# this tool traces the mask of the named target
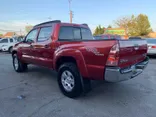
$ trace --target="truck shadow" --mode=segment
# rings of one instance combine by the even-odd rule
[[[156,55],[149,55],[147,56],[151,59],[156,59]]]
[[[32,73],[36,76],[34,77],[40,76],[37,78],[45,78],[49,79],[50,77],[50,79],[54,77],[54,79],[57,78],[57,72],[56,72],[51,69],[45,68],[46,67],[34,66],[35,65],[31,66],[33,65],[29,66],[28,72],[31,73]]]
[[[98,81],[93,81],[92,84],[92,91],[88,93],[88,94],[81,98],[83,100],[86,102],[86,101],[91,100],[95,103],[99,103],[97,105],[101,103],[105,104],[112,105],[112,103],[117,104],[128,105],[135,102],[137,103],[138,101],[140,102],[144,100],[145,94],[149,95],[147,94],[152,92],[149,90],[145,90],[142,88],[139,87],[145,87],[141,85],[141,84],[133,82],[134,83],[128,81],[117,83],[109,83]]]
[[[103,81],[92,81],[92,90],[88,93],[74,100],[80,101],[84,101],[86,102],[91,101],[91,100],[96,102],[97,103],[112,103],[112,101],[115,101],[116,103],[121,102],[125,102],[125,103],[129,101],[130,102],[133,100],[140,100],[144,98],[139,98],[143,96],[144,92],[139,89],[138,86],[139,84],[136,83],[132,81],[132,82],[127,81],[118,83],[107,83]],[[51,87],[48,87],[54,90],[54,91],[58,91],[58,93],[61,93],[58,88],[57,83],[57,73],[53,71],[43,67],[36,67],[32,66],[34,67],[30,67],[29,71],[32,76],[34,75],[36,80],[40,80],[43,79],[47,81],[45,82],[50,82],[51,85],[47,85],[49,86]]]

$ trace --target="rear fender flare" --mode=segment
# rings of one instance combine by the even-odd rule
[[[84,58],[82,54],[79,50],[73,49],[62,49],[62,50],[55,52],[54,55],[53,65],[55,70],[57,70],[57,65],[56,64],[58,59],[60,59],[62,57],[73,57],[76,61],[77,65],[81,75],[84,77],[88,77],[88,73]]]

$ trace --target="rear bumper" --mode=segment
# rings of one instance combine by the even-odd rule
[[[128,80],[133,78],[137,76],[143,72],[143,71],[146,67],[149,61],[149,59],[147,56],[146,59],[143,61],[139,63],[129,67],[130,68],[126,68],[122,69],[118,67],[106,67],[105,74],[105,80],[109,82],[116,82]]]
[[[156,49],[149,49],[147,52],[148,55],[155,55],[156,53]]]

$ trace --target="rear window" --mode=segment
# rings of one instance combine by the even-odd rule
[[[86,28],[75,27],[67,26],[62,26],[60,30],[59,36],[59,40],[93,40],[93,38],[92,34],[90,30]]]
[[[73,28],[73,31],[74,39],[79,39],[77,40],[81,39],[81,32],[80,28]]]
[[[70,27],[64,26],[60,28],[59,39],[60,40],[73,40],[73,27]]]

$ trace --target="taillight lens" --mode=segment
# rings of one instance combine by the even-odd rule
[[[152,46],[151,48],[156,48],[156,46]]]
[[[119,44],[115,44],[111,49],[109,54],[108,57],[106,65],[109,66],[118,66],[119,58]]]

